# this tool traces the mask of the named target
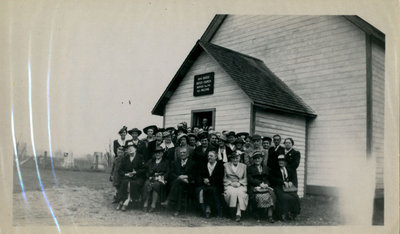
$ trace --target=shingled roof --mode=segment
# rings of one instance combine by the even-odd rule
[[[266,66],[261,60],[208,42],[199,40],[194,47],[157,103],[153,109],[151,114],[163,115],[166,104],[198,56],[203,51],[213,58],[223,69],[238,85],[253,102],[254,105],[265,108],[312,117],[316,116],[312,109],[302,101],[302,99],[298,96],[282,81],[273,73]]]

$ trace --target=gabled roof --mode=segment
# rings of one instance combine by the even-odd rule
[[[213,58],[223,69],[238,85],[252,101],[255,105],[266,108],[312,117],[316,116],[312,109],[303,102],[301,98],[294,93],[289,87],[267,68],[263,61],[253,57],[219,46],[212,44],[208,42],[199,40],[194,47],[153,109],[151,114],[163,115],[165,106],[172,95],[189,70],[191,66],[199,55],[203,51]]]

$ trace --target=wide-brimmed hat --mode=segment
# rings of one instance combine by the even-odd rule
[[[240,132],[235,135],[238,137],[240,137],[245,136],[245,137],[249,136],[249,133],[245,132]]]
[[[171,133],[168,131],[164,131],[163,134],[163,138],[170,136],[171,136]]]
[[[266,141],[266,140],[270,142],[272,141],[272,138],[268,137],[264,137],[263,136],[262,141]]]
[[[134,128],[130,130],[127,132],[131,135],[133,134],[131,133],[137,132],[139,137],[142,133],[142,131],[137,128]]]
[[[148,133],[146,132],[150,129],[153,129],[154,133],[158,130],[158,127],[155,125],[151,125],[146,127],[143,129],[143,131],[146,135]]]
[[[225,135],[228,137],[232,136],[236,137],[236,133],[234,131],[230,131]]]
[[[245,142],[242,138],[238,137],[235,141],[234,144],[245,144]]]
[[[185,137],[188,142],[188,137],[184,132],[183,134],[179,134],[177,137],[177,142],[179,142],[183,136],[184,137]]]
[[[187,135],[188,139],[190,137],[195,137],[196,141],[200,140],[199,139],[197,135],[196,137],[196,134],[192,133],[188,133]]]
[[[160,152],[164,152],[164,148],[163,148],[159,146],[157,146],[153,152],[154,153]]]
[[[127,131],[127,127],[125,126],[123,126],[118,132],[118,134],[120,134],[124,131]]]
[[[208,133],[206,132],[201,132],[203,133],[198,134],[198,138],[201,140],[206,138],[207,140],[208,138]]]
[[[229,159],[230,157],[231,159],[236,157],[240,157],[240,153],[239,155],[236,151],[234,151],[229,155]]]
[[[227,139],[225,135],[223,134],[222,134],[217,138],[220,140],[224,142],[227,142]]]
[[[175,132],[177,130],[173,127],[169,127],[165,129],[171,133],[171,134]]]
[[[255,133],[252,137],[252,139],[253,141],[260,140],[262,139],[260,135],[256,134]]]
[[[175,134],[178,134],[179,131],[181,131],[185,134],[187,134],[187,130],[186,129],[182,127],[178,127],[178,128],[175,132]]]

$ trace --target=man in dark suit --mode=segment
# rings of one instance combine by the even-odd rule
[[[141,193],[143,184],[145,180],[146,170],[145,163],[142,155],[137,153],[136,145],[129,145],[127,151],[128,155],[127,155],[121,160],[121,164],[118,172],[121,178],[121,184],[120,191],[121,201],[116,209],[120,209],[123,211],[125,211],[128,205],[131,200],[138,201]],[[129,192],[127,191],[129,187]]]
[[[279,155],[284,154],[284,149],[281,145],[280,147],[281,140],[281,136],[277,134],[273,136],[273,138],[274,146],[269,148],[268,151],[268,155],[267,166],[271,169],[269,170],[274,170],[279,168],[278,159],[277,159]]]
[[[167,200],[160,205],[167,207],[174,204],[174,208],[175,212],[174,215],[178,216],[180,211],[184,192],[189,193],[194,189],[195,177],[194,175],[195,171],[195,165],[192,159],[188,158],[188,153],[187,148],[180,148],[180,158],[172,163],[171,168],[169,181],[173,181],[172,182],[170,190]]]
[[[200,166],[199,171],[196,182],[197,189],[196,189],[198,196],[203,215],[207,218],[209,218],[211,213],[211,207],[214,208],[218,217],[222,217],[222,202],[223,200],[221,195],[223,192],[223,187],[224,167],[222,161],[217,161],[217,153],[214,151],[210,151],[208,154],[208,163]]]
[[[215,150],[214,146],[210,145],[208,141],[208,138],[207,133],[202,133],[204,134],[200,134],[199,137],[201,144],[200,146],[196,147],[194,151],[193,152],[193,158],[196,165],[196,168],[198,168],[205,164],[207,164],[208,160],[208,153],[212,150],[216,151]]]

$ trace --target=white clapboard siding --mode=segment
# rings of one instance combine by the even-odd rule
[[[372,84],[373,105],[372,109],[373,113],[372,146],[372,153],[376,160],[377,167],[376,168],[376,177],[377,189],[384,189],[384,180],[383,182],[384,175],[383,171],[384,165],[384,108],[385,104],[384,99],[384,93],[385,57],[385,53],[384,49],[372,43]]]
[[[229,15],[225,20],[211,41],[213,43],[263,60],[265,64],[315,111],[318,116],[309,123],[308,135],[307,176],[307,185],[322,186],[337,186],[338,180],[334,179],[338,174],[335,168],[335,159],[350,151],[352,157],[366,157],[366,54],[365,33],[343,17],[339,16],[261,16]]]
[[[257,110],[255,116],[255,133],[259,134],[263,136],[268,136],[272,138],[273,135],[278,134],[282,136],[282,143],[285,138],[289,137],[293,138],[295,143],[294,148],[301,153],[301,157],[300,164],[297,170],[298,182],[298,194],[300,197],[304,197],[305,166],[305,162],[306,154],[305,156],[306,133],[306,122],[304,117],[285,115],[280,114],[272,113],[265,111]]]
[[[215,108],[215,128],[219,131],[225,130],[242,131],[248,132],[250,128],[250,100],[247,96],[224,70],[208,55],[203,51],[182,81],[170,99],[166,106],[164,118],[165,118],[165,127],[174,126],[185,120],[190,126],[191,120],[191,110],[208,109]],[[214,71],[214,94],[196,97],[193,96],[194,76],[206,73]]]

